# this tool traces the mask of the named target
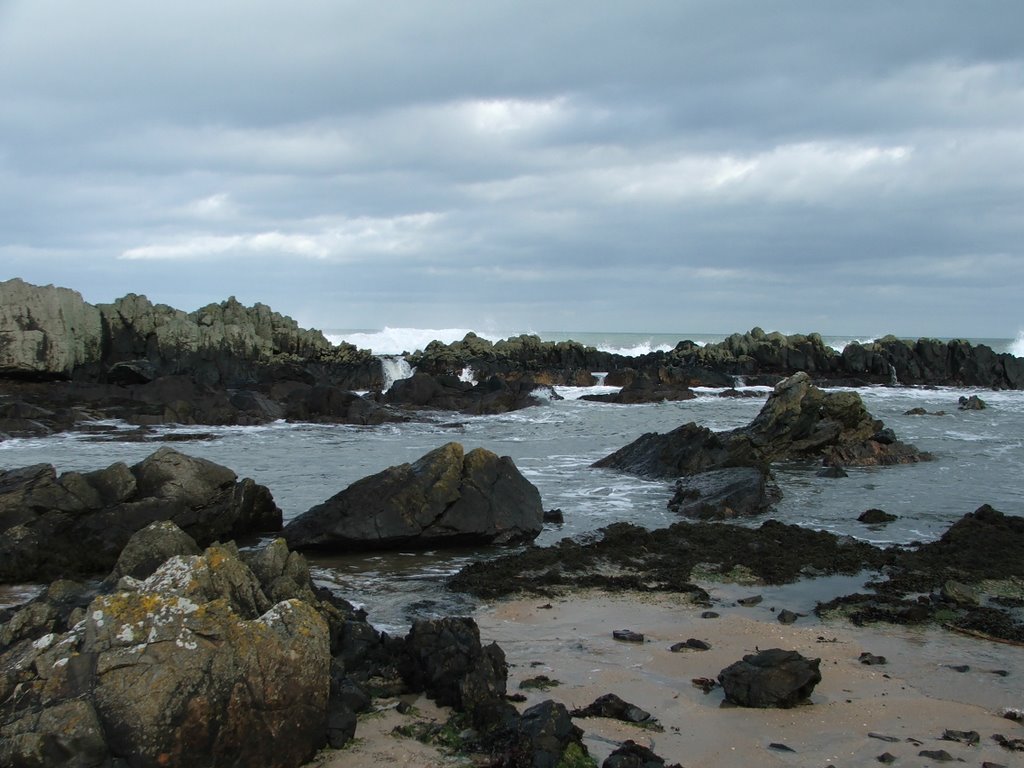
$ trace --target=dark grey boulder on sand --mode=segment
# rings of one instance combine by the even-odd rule
[[[796,652],[776,648],[745,656],[739,661],[722,670],[718,677],[727,701],[740,706],[756,708],[791,708],[807,700],[822,678],[819,669],[820,659],[809,659]]]
[[[543,527],[543,511],[539,491],[521,475],[511,459],[480,448],[465,453],[461,444],[452,442],[433,450],[414,463],[395,466],[357,482],[289,523],[282,534],[292,548],[334,550],[407,547],[422,548],[451,544],[514,543],[533,540]]]

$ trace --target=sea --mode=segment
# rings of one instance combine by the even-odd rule
[[[156,435],[174,438],[175,449],[220,463],[269,488],[288,521],[359,479],[397,464],[408,462],[451,440],[511,457],[521,472],[539,489],[545,510],[561,509],[565,523],[546,525],[535,544],[550,545],[565,537],[592,538],[602,526],[623,520],[655,530],[681,519],[666,507],[673,491],[671,481],[643,479],[591,466],[594,462],[647,432],[665,432],[690,421],[718,431],[748,424],[762,407],[768,388],[745,387],[764,397],[722,398],[717,389],[701,388],[695,400],[636,405],[612,405],[581,400],[582,394],[614,391],[613,387],[554,387],[538,406],[502,415],[476,417],[440,412],[420,422],[365,427],[277,422],[255,427],[165,426]],[[881,546],[934,540],[958,518],[986,503],[1013,516],[1024,514],[1024,391],[992,391],[973,388],[876,386],[857,389],[870,412],[894,430],[899,438],[935,455],[935,461],[907,466],[850,469],[848,478],[819,478],[813,465],[781,465],[773,470],[785,497],[769,516],[782,521],[862,539]],[[315,580],[364,609],[378,628],[401,633],[415,618],[467,613],[477,607],[473,598],[445,590],[445,578],[469,562],[510,552],[507,548],[491,548],[373,553],[310,557]],[[81,432],[0,441],[0,470],[50,462],[59,472],[94,470],[117,462],[136,463],[165,443],[118,440],[116,428],[109,440]],[[327,338],[351,342],[387,359],[395,379],[413,373],[398,355],[424,348],[433,338],[448,342],[464,337],[466,329],[388,329],[378,330],[331,330]],[[675,346],[682,339],[708,344],[723,339],[724,334],[539,333],[542,340],[574,340],[608,351],[634,355]],[[1024,335],[1014,338],[969,340],[1024,357]],[[869,528],[856,520],[869,507],[897,514],[896,522]],[[39,588],[29,585],[0,591],[0,604],[17,602]],[[958,398],[978,394],[989,407],[980,411],[958,411]],[[838,350],[851,340],[868,341],[870,336],[825,337]],[[738,523],[722,523],[724,536],[732,525],[761,525],[765,516]],[[945,415],[906,416],[916,406]],[[477,333],[493,340],[517,334]],[[109,424],[129,432],[128,424]]]

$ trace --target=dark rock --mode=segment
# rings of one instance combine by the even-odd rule
[[[720,614],[714,611],[705,611],[701,613],[701,618],[706,619],[710,619],[719,618]]]
[[[737,599],[737,604],[744,607],[752,607],[760,604],[763,600],[763,596],[759,595],[755,595]]]
[[[645,375],[641,375],[636,377],[626,386],[616,393],[583,395],[580,399],[597,402],[621,404],[635,404],[680,401],[693,399],[697,396],[689,387],[682,383],[670,381],[664,382]]]
[[[602,764],[602,768],[682,768],[678,763],[666,766],[665,760],[648,748],[636,743],[628,739],[617,747]]]
[[[464,454],[461,444],[449,443],[421,457],[417,462],[393,467],[359,481],[289,523],[283,534],[292,548],[334,550],[407,547],[434,547],[445,544],[515,543],[532,540],[542,529],[543,513],[539,491],[521,475],[509,457],[499,457],[482,447]]]
[[[864,665],[883,665],[887,664],[887,660],[885,656],[876,655],[868,652],[862,652],[857,659]]]
[[[896,516],[876,508],[871,508],[860,514],[857,519],[859,522],[867,524],[882,524],[894,521],[899,518]]]
[[[974,746],[980,743],[980,734],[976,731],[964,731],[949,729],[945,729],[940,739],[957,742],[964,743],[970,746]]]
[[[543,522],[559,525],[564,524],[564,516],[561,509],[544,510],[543,517]]]
[[[951,762],[956,760],[951,754],[944,750],[921,750],[918,754],[919,756],[924,757],[941,762]]]
[[[786,609],[784,609],[778,613],[777,618],[778,622],[787,625],[795,623],[795,622],[804,615]]]
[[[620,641],[636,643],[643,643],[645,640],[644,634],[626,629],[612,631],[613,638]]]
[[[520,744],[518,751],[522,758],[522,762],[512,762],[512,765],[534,766],[536,768],[554,768],[561,765],[572,764],[569,758],[574,756],[578,760],[587,757],[588,753],[582,742],[582,731],[573,724],[568,712],[563,704],[548,700],[529,708],[523,712],[519,722]]]
[[[703,472],[677,479],[673,497],[668,503],[669,509],[692,518],[705,519],[728,519],[751,516],[767,512],[783,495],[768,470],[763,467],[733,467]]]
[[[931,457],[912,446],[897,442],[880,442],[874,439],[882,430],[882,425],[867,412],[858,394],[851,392],[824,393],[812,384],[806,373],[799,373],[779,383],[758,415],[747,427],[716,433],[690,422],[666,434],[649,433],[592,465],[653,477],[676,477],[732,466],[762,466],[780,460],[819,458],[827,465],[858,466],[917,462]]]
[[[685,641],[673,644],[670,648],[670,652],[680,652],[686,650],[710,650],[711,646],[708,642],[694,638],[690,638]]]
[[[961,396],[958,400],[958,409],[964,411],[974,411],[986,409],[987,405],[982,399],[976,395],[968,396]]]
[[[1024,752],[1024,738],[1009,738],[1001,734],[993,734],[992,737],[995,742],[1005,749],[1011,751]]]
[[[722,670],[718,677],[727,701],[745,707],[767,708],[771,707],[790,708],[807,700],[821,678],[819,669],[820,659],[807,659],[797,652],[780,649],[770,649],[750,655]]]
[[[452,707],[467,714],[477,728],[507,717],[510,705],[506,701],[507,674],[504,652],[495,644],[482,646],[477,625],[471,618],[448,617],[442,619],[420,620],[414,622],[405,640],[405,655],[401,667],[402,676],[413,690],[423,690],[440,705]]]
[[[884,752],[876,758],[877,761],[884,764],[891,764],[896,762],[897,758],[889,752]]]
[[[651,714],[633,704],[626,702],[615,694],[609,693],[601,696],[585,708],[572,710],[570,714],[574,717],[584,718],[589,717],[603,717],[633,723],[643,723],[652,722]]]
[[[176,555],[187,556],[198,555],[202,553],[195,541],[171,521],[158,521],[133,534],[121,552],[107,581],[114,585],[123,575],[142,580],[148,578],[155,570],[167,560]]]
[[[0,581],[30,581],[77,574],[108,574],[132,535],[153,522],[167,520],[173,522],[200,545],[249,533],[280,530],[281,514],[267,489],[246,478],[240,481],[232,470],[205,460],[191,457],[164,447],[131,468],[121,463],[90,473],[67,472],[58,477],[52,465],[42,465],[0,473]]]
[[[785,752],[794,753],[797,751],[787,745],[777,742],[771,742],[768,746],[769,749]]]
[[[880,740],[890,743],[897,743],[900,741],[899,737],[892,736],[878,733],[874,732],[868,732],[868,737]]]
[[[509,382],[494,375],[474,385],[463,381],[454,375],[446,374],[437,376],[418,370],[412,377],[396,381],[382,398],[386,404],[415,409],[448,410],[477,415],[505,413],[540,404],[540,400],[532,394],[539,385],[533,381],[525,379]]]
[[[693,678],[691,681],[692,685],[702,690],[705,695],[709,693],[718,686],[718,682],[711,678],[702,678]]]

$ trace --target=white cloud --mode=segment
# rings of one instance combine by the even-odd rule
[[[386,218],[364,217],[338,220],[309,233],[287,233],[275,230],[247,234],[217,235],[199,234],[127,249],[120,258],[126,260],[193,260],[252,254],[288,255],[317,260],[338,261],[356,261],[364,258],[386,254],[411,254],[420,251],[443,216],[434,212]]]

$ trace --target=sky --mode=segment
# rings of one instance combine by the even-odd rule
[[[133,292],[187,311],[234,296],[246,304],[261,302],[309,327],[325,329],[403,327],[522,331],[735,332],[754,327],[801,333],[1014,338],[1024,325],[1024,2],[731,1],[473,0],[139,2],[135,0],[0,0],[0,278],[71,287],[96,304]]]

